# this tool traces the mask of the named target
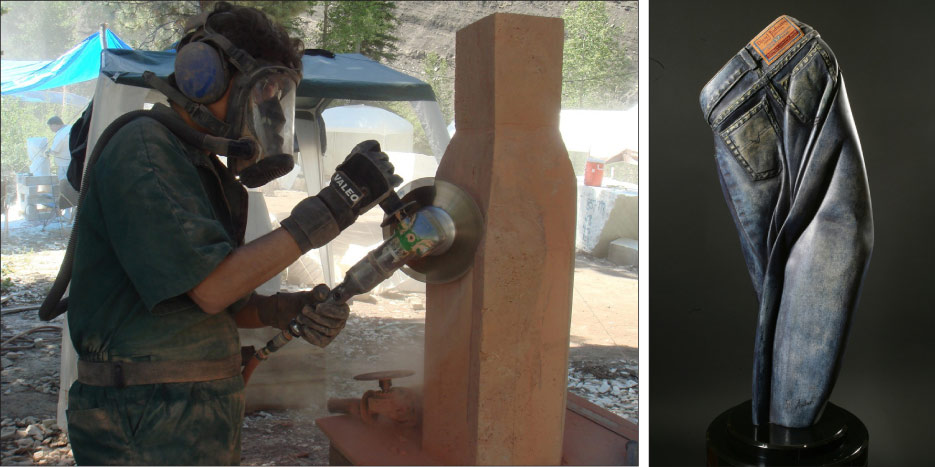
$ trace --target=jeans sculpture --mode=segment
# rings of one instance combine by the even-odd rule
[[[770,423],[794,429],[814,425],[829,397],[839,369],[850,323],[873,246],[873,227],[869,189],[862,154],[840,69],[834,54],[813,28],[788,16],[780,16],[734,56],[704,88],[699,99],[704,115],[715,134],[716,163],[723,193],[738,231],[743,254],[758,298],[752,401],[754,425]]]

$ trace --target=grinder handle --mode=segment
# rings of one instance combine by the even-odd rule
[[[391,191],[386,197],[386,198],[379,203],[379,205],[383,210],[386,214],[391,216],[397,211],[398,211],[404,207],[403,203],[398,195],[395,191]]]

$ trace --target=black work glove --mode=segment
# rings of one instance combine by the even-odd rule
[[[337,166],[331,181],[331,186],[336,188],[343,199],[356,216],[366,212],[384,198],[396,187],[402,182],[402,178],[394,174],[394,168],[386,154],[381,151],[380,144],[374,140],[368,140],[360,143],[353,148],[343,163]]]
[[[360,214],[365,212],[384,199],[397,186],[402,182],[402,178],[394,174],[394,168],[385,153],[381,152],[379,142],[369,139],[359,144],[352,150],[343,163],[337,166],[329,186],[325,188],[316,196],[304,199],[295,206],[290,215],[281,222],[282,227],[291,234],[303,253],[325,244],[354,222]]]
[[[348,304],[323,303],[331,290],[325,285],[320,284],[310,291],[304,292],[285,293],[281,292],[271,296],[258,299],[257,304],[258,316],[261,323],[283,330],[287,330],[290,323],[294,318],[301,326],[302,336],[307,342],[320,347],[325,347],[337,336],[344,327],[350,311]]]

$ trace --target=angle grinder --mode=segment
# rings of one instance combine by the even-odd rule
[[[349,269],[343,281],[331,290],[324,303],[345,303],[354,296],[370,291],[399,270],[419,281],[436,284],[454,281],[464,275],[472,265],[475,251],[480,241],[483,223],[483,216],[478,206],[468,194],[453,184],[429,177],[415,180],[400,189],[398,193],[391,193],[380,205],[386,213],[382,225],[384,242]],[[302,333],[302,325],[293,319],[288,328],[275,336],[262,348],[258,350],[246,365],[243,375],[246,382],[258,363]]]

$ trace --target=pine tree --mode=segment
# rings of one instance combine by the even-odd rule
[[[319,47],[338,53],[359,53],[377,61],[393,61],[396,55],[398,39],[394,34],[399,22],[395,13],[395,2],[387,1],[322,1],[322,19],[319,25]]]
[[[116,17],[112,28],[122,33],[122,37],[134,48],[149,50],[163,50],[168,48],[182,36],[186,22],[191,17],[213,9],[216,1],[200,0],[175,1],[167,2],[147,1],[117,1],[103,2],[114,9]],[[303,36],[305,23],[301,16],[313,2],[269,1],[229,1],[235,5],[253,7],[263,12],[275,23],[280,25],[292,36],[299,37]],[[141,35],[136,31],[145,31]]]
[[[564,45],[563,66],[563,107],[592,108],[599,108],[606,104],[623,100],[624,94],[630,92],[635,88],[636,74],[631,68],[621,45],[621,28],[612,25],[607,14],[605,2],[578,1],[575,6],[567,9],[564,14],[566,36]]]

